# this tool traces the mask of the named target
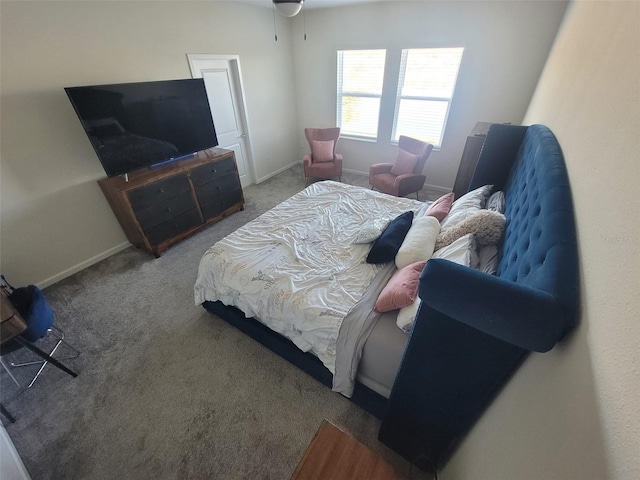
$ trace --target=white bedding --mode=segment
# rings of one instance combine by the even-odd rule
[[[342,321],[350,310],[361,298],[382,266],[367,264],[365,260],[371,245],[351,243],[362,226],[376,219],[390,220],[408,210],[419,211],[425,204],[411,199],[394,197],[365,189],[331,181],[314,184],[234,232],[212,246],[202,257],[194,290],[197,306],[206,301],[217,301],[237,307],[248,317],[254,317],[275,331],[287,337],[300,349],[315,354],[331,372],[336,375],[336,345]]]

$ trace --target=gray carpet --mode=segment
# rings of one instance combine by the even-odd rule
[[[409,464],[377,441],[378,420],[202,308],[193,305],[193,286],[200,257],[216,241],[305,187],[301,166],[296,166],[263,183],[245,188],[246,208],[171,248],[159,260],[131,247],[44,290],[69,341],[83,352],[77,359],[66,362],[80,374],[75,379],[49,365],[34,387],[20,394],[4,372],[0,376],[3,402],[18,420],[13,425],[3,422],[33,479],[284,479],[289,478],[321,423],[326,418],[381,455],[405,475],[409,472]],[[366,177],[344,173],[343,182],[367,186]],[[22,382],[34,371],[27,368],[14,371]],[[435,193],[423,192],[420,199],[434,198]]]

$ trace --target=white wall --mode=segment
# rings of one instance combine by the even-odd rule
[[[630,480],[640,478],[640,322],[637,315],[640,310],[640,199],[638,193],[640,138],[640,4],[636,2],[596,2],[578,1],[570,6],[524,120],[526,124],[539,123],[548,125],[558,138],[566,160],[574,199],[580,253],[581,321],[573,335],[549,353],[531,356],[473,430],[442,474],[442,479],[519,479],[605,479]]]
[[[511,1],[395,1],[329,9],[307,10],[306,17],[307,42],[303,41],[304,18],[299,16],[294,18],[293,45],[297,92],[298,140],[301,155],[309,151],[302,132],[303,127],[334,126],[336,121],[336,51],[342,49],[388,48],[393,49],[450,46],[464,46],[465,50],[441,151],[432,153],[425,169],[427,183],[449,189],[453,186],[466,137],[478,121],[521,123],[566,6],[565,2]],[[368,173],[371,163],[394,160],[397,149],[386,138],[373,143],[342,139],[337,150],[344,154],[344,169]]]
[[[0,471],[3,480],[30,480],[30,477],[17,451],[3,425],[0,425]]]
[[[3,272],[16,284],[33,283],[48,285],[129,245],[95,181],[105,175],[64,93],[65,86],[190,77],[186,53],[240,54],[258,180],[300,159],[307,149],[302,132],[304,127],[335,124],[335,52],[337,48],[418,47],[453,43],[467,46],[442,151],[433,154],[426,170],[429,183],[451,189],[466,136],[478,120],[520,123],[566,4],[562,2],[506,2],[484,1],[460,2],[386,2],[350,7],[306,11],[308,41],[302,39],[303,16],[288,20],[277,16],[279,41],[274,43],[272,10],[236,2],[103,2],[1,2],[1,121],[0,252]],[[388,144],[369,144],[344,140],[338,148],[345,154],[345,169],[366,172],[370,163],[392,159],[396,149]]]
[[[294,90],[291,51],[290,22],[278,18],[278,42],[273,41],[273,17],[270,9],[227,2],[75,2],[3,2],[1,6],[1,160],[0,247],[2,272],[15,284],[38,283],[45,286],[127,245],[126,239],[96,182],[104,172],[63,90],[64,86],[185,78],[190,77],[186,53],[239,54],[242,68],[257,177],[261,178],[298,160],[295,130],[295,112],[290,93]]]

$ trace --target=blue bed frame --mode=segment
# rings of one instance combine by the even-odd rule
[[[494,124],[490,128],[468,191],[487,184],[505,192],[507,225],[499,247],[498,274],[490,275],[440,259],[429,260],[422,274],[419,291],[422,303],[389,399],[383,397],[358,383],[352,400],[382,420],[379,437],[382,442],[424,470],[436,471],[446,463],[459,443],[531,351],[546,352],[576,324],[578,308],[578,255],[571,192],[563,156],[557,140],[548,128],[542,125],[520,126]],[[232,324],[326,385],[331,386],[331,375],[315,356],[299,351],[292,343],[256,321],[248,320],[237,309],[206,301],[205,308]]]

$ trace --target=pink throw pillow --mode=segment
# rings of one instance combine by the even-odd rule
[[[332,162],[334,159],[334,140],[320,141],[312,140],[312,153],[313,161],[321,163],[328,162]]]
[[[455,196],[453,192],[451,192],[442,196],[432,203],[425,212],[424,216],[432,216],[436,218],[441,222],[447,215],[450,212]]]
[[[405,174],[412,174],[417,164],[418,156],[410,153],[404,150],[400,149],[398,153],[397,157],[390,171],[391,174],[397,176]]]
[[[412,304],[417,297],[420,275],[425,266],[426,261],[418,261],[400,269],[395,272],[381,292],[374,306],[374,310],[378,312],[386,312],[399,309]]]

